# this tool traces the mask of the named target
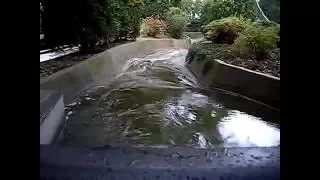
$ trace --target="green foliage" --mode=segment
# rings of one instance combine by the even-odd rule
[[[213,41],[214,43],[221,44],[233,44],[234,41],[238,36],[241,31],[243,31],[250,22],[250,21],[242,17],[236,17],[232,16],[234,17],[230,17],[217,20],[213,21],[204,27],[204,31],[206,39]]]
[[[199,20],[200,12],[203,1],[201,0],[182,0],[181,3],[181,10],[185,12],[187,14],[188,20],[188,24],[186,30],[186,31],[191,32],[197,32],[201,30],[201,24]]]
[[[203,25],[205,25],[211,22],[211,21],[231,16],[236,15],[240,15],[246,18],[252,19],[252,20],[256,19],[257,15],[257,10],[255,2],[252,0],[207,0],[203,5],[200,14],[200,19]]]
[[[171,4],[173,7],[177,7],[180,8],[182,3],[181,0],[171,0]]]
[[[189,22],[193,22],[197,20],[198,19],[197,16],[199,17],[201,8],[203,3],[203,1],[201,0],[182,0],[181,3],[181,8],[186,14],[187,12],[188,20]]]
[[[264,26],[258,23],[255,24],[249,25],[241,32],[239,36],[235,41],[234,45],[234,50],[238,51],[239,52],[252,53],[256,58],[260,60],[266,58],[268,55],[268,51],[271,50],[275,49],[277,46],[277,42],[279,38],[278,34],[280,30],[280,25]]]
[[[144,3],[144,4],[141,8],[142,13],[143,11],[143,18],[150,17],[154,17],[162,19],[164,19],[166,14],[169,10],[170,5],[168,2],[168,0],[149,0]]]
[[[149,30],[149,26],[144,22],[142,24],[141,22],[140,29],[140,36],[147,36],[148,30]]]
[[[180,9],[175,7],[171,7],[169,10],[169,11],[166,16],[166,21],[168,25],[168,31],[170,35],[174,38],[181,38],[183,33],[186,28],[187,22],[187,15]]]
[[[270,20],[275,22],[280,23],[280,0],[260,0],[259,4],[264,13],[268,18]]]
[[[233,10],[234,14],[243,16],[244,17],[252,20],[256,20],[258,16],[258,10],[256,5],[255,0],[233,0]]]
[[[109,36],[113,39],[117,40],[124,39],[135,39],[139,34],[140,28],[140,24],[142,20],[142,14],[139,9],[143,4],[143,2],[138,0],[132,0],[128,1],[124,0],[103,0],[106,2],[106,6],[108,7],[107,11],[110,22],[108,27],[109,31]]]
[[[197,20],[193,21],[191,21],[187,26],[186,31],[189,32],[201,32],[201,23]]]

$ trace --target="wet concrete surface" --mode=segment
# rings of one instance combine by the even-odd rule
[[[108,146],[92,149],[55,148],[47,146],[40,146],[40,177],[43,179],[51,178],[56,179],[125,179],[176,179],[195,180],[224,179],[250,179],[254,180],[265,179],[280,179],[280,147],[260,148],[226,148],[204,149],[182,148],[146,148],[116,147]]]

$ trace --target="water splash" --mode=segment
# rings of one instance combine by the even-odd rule
[[[121,73],[109,82],[102,86],[92,88],[79,97],[80,104],[69,107],[73,114],[69,118],[63,137],[60,141],[60,145],[75,146],[103,146],[107,144],[116,145],[147,146],[158,147],[181,146],[191,146],[197,148],[210,148],[216,146],[271,146],[279,144],[280,138],[280,128],[265,121],[273,121],[279,118],[279,114],[263,106],[239,97],[217,91],[207,91],[198,88],[198,84],[195,77],[189,72],[184,63],[187,52],[185,49],[165,49],[141,58],[131,58],[124,66]]]

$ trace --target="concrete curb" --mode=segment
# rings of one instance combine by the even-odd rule
[[[40,144],[51,144],[54,140],[62,127],[62,125],[64,121],[64,109],[63,96],[61,93],[52,91],[41,91],[40,89]]]
[[[274,107],[280,110],[280,78],[275,77],[267,74],[257,72],[241,67],[228,64],[220,60],[216,59],[213,60],[205,59],[200,61],[198,60],[190,60],[187,66],[190,70],[197,78],[202,85],[207,88],[219,88],[234,92],[248,97]],[[204,73],[204,68],[206,68],[209,70]]]
[[[204,38],[204,35],[200,32],[184,32],[184,36],[185,35],[191,38],[192,39],[197,39]]]

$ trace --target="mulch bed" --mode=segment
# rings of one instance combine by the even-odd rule
[[[280,54],[280,52],[271,52],[269,58],[262,60],[257,60],[253,58],[251,58],[245,59],[240,57],[236,57],[231,59],[224,59],[225,62],[230,64],[242,67],[255,71],[271,75],[275,76],[280,78],[280,56],[276,54]]]
[[[93,54],[81,54],[77,52],[75,53],[69,54],[65,56],[59,57],[58,58],[42,62],[40,62],[40,79],[44,78],[56,72],[64,69],[79,63],[103,51],[107,49],[109,49],[105,47],[101,47],[103,48],[98,52]],[[110,48],[123,44],[132,42],[134,41],[121,41],[119,42],[111,43],[109,48]]]

